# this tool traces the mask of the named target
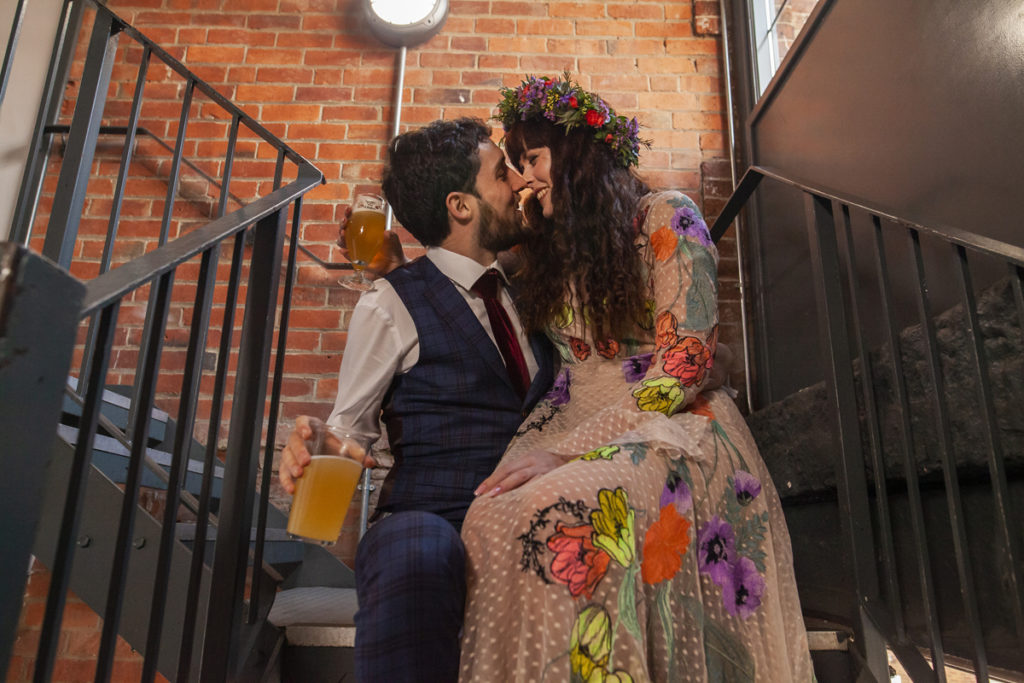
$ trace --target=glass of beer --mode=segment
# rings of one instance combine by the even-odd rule
[[[340,430],[321,424],[314,432],[314,437],[306,443],[312,457],[302,474],[295,482],[296,488],[288,521],[287,532],[291,535],[305,541],[327,546],[333,545],[339,536],[352,498],[363,471],[362,463],[348,456],[350,438]]]
[[[372,281],[366,278],[363,271],[379,250],[384,237],[386,223],[384,199],[376,194],[361,193],[357,196],[345,229],[345,235],[349,258],[355,270],[355,274],[339,279],[339,283],[350,289],[364,291],[372,288]]]

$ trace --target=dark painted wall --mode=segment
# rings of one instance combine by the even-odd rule
[[[825,0],[817,23],[804,28],[814,32],[802,51],[795,53],[750,117],[750,161],[787,172],[927,226],[949,225],[1017,245],[1024,245],[1024,222],[1016,209],[1024,181],[1024,7],[1019,0]],[[754,328],[761,351],[758,366],[761,402],[776,400],[821,378],[817,359],[816,318],[801,201],[769,186],[758,197],[759,220],[749,242],[755,266],[752,287],[760,326]],[[938,311],[951,302],[945,249],[929,246],[930,282]],[[895,233],[887,241],[893,249],[894,270],[898,277],[906,277],[905,237]],[[872,275],[864,273],[862,285],[870,293]],[[901,303],[901,314],[909,315],[909,302]],[[854,229],[863,245],[863,227]]]

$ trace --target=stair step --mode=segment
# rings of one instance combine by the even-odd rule
[[[116,483],[124,483],[126,478],[130,452],[120,441],[108,436],[97,434],[94,441],[93,462],[106,476]],[[201,491],[204,463],[190,458],[188,462],[185,488],[195,495]],[[166,484],[153,471],[143,468],[141,486],[165,490]],[[172,457],[170,453],[146,447],[146,455],[166,470],[170,468]],[[72,446],[77,443],[79,430],[74,426],[58,425],[58,436]],[[223,473],[223,467],[215,466],[211,494],[213,498],[220,498]]]
[[[123,430],[127,429],[128,419],[132,399],[116,390],[130,391],[132,387],[113,387],[104,389],[102,393],[101,413],[115,425]],[[165,440],[167,433],[168,413],[157,408],[153,408],[150,413],[149,443],[159,443]],[[82,408],[75,400],[65,394],[62,409],[62,422],[76,421],[81,416]],[[78,377],[70,376],[67,380],[68,386],[75,391],[78,387]]]
[[[279,591],[268,616],[268,621],[278,627],[283,628],[289,645],[303,647],[353,647],[355,634],[354,615],[358,608],[355,588],[301,587]]]

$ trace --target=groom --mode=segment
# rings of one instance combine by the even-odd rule
[[[517,193],[524,183],[506,166],[504,155],[490,139],[490,128],[475,118],[436,122],[396,137],[388,147],[383,192],[402,225],[427,248],[426,256],[393,271],[361,297],[353,313],[339,376],[339,393],[329,421],[352,435],[351,453],[361,458],[378,436],[382,417],[396,462],[383,485],[376,522],[359,544],[355,567],[359,608],[356,617],[356,679],[362,681],[456,681],[465,591],[465,553],[458,532],[477,487],[493,470],[524,417],[553,381],[553,350],[543,337],[524,334],[495,255],[521,241],[523,228],[517,213]],[[290,493],[309,458],[303,440],[312,436],[316,421],[301,417],[282,454],[280,481]]]

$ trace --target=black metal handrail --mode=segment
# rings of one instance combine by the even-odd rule
[[[59,35],[69,39],[54,49],[49,82],[73,52],[74,27],[88,8],[94,18],[78,96],[70,126],[42,252],[63,268],[70,267],[99,134],[112,132],[125,136],[99,275],[87,283],[78,316],[91,324],[75,393],[81,412],[72,459],[59,467],[67,471],[67,490],[63,501],[34,675],[35,681],[48,681],[53,672],[95,436],[100,425],[131,447],[120,512],[111,531],[113,552],[106,597],[102,602],[103,631],[97,656],[96,681],[109,681],[123,609],[149,608],[144,641],[131,643],[144,653],[142,681],[153,681],[158,670],[176,680],[224,681],[239,678],[249,634],[269,608],[260,603],[269,476],[257,487],[257,471],[271,472],[292,286],[296,267],[295,248],[282,264],[285,237],[297,244],[303,194],[323,182],[322,173],[162,49],[95,0],[66,0]],[[126,604],[135,520],[165,333],[180,266],[200,260],[192,306],[176,420],[156,567],[149,593]],[[172,155],[156,248],[111,270],[112,259],[136,136],[149,133],[140,122],[147,72],[154,58],[184,80],[184,93],[174,146],[159,141]],[[175,528],[198,410],[200,385],[222,246],[231,245],[231,267],[226,285],[206,441],[202,489],[192,506],[197,515],[186,595],[174,597],[174,609],[183,609],[181,638],[172,652],[163,638],[168,609],[171,563],[176,551]],[[122,303],[147,288],[149,295],[127,425],[122,431],[100,413]],[[219,183],[183,157],[191,106],[194,95],[202,94],[230,117],[230,133]],[[228,214],[228,199],[242,203],[230,188],[239,130],[243,127],[278,153],[271,192]],[[43,101],[16,215],[15,238],[27,243],[42,188],[49,135],[62,130],[52,123],[60,101],[52,93]],[[182,167],[192,168],[219,190],[218,218],[171,241],[169,237]],[[128,124],[111,127],[102,120],[119,38],[128,38],[142,48]],[[209,513],[221,423],[228,425],[221,500],[216,518]],[[209,525],[217,526],[212,562],[204,554]],[[245,316],[236,337],[234,318],[240,303]],[[254,521],[257,525],[255,549],[249,541]],[[243,269],[249,267],[243,302]],[[225,403],[232,395],[229,418]],[[203,578],[210,564],[212,577]]]
[[[989,663],[982,628],[991,617],[980,610],[950,428],[950,422],[921,238],[948,245],[969,336],[968,352],[984,423],[983,437],[997,532],[1006,569],[1001,576],[1017,642],[1024,649],[1024,583],[1020,535],[1011,519],[1013,513],[988,364],[968,253],[1005,263],[1020,327],[1024,331],[1024,249],[950,226],[927,226],[912,222],[859,199],[756,165],[747,171],[711,229],[712,239],[720,239],[765,177],[802,192],[814,278],[826,389],[833,412],[836,456],[834,462],[844,539],[852,561],[855,646],[859,659],[880,680],[885,678],[884,641],[895,653],[915,681],[943,680],[946,655],[939,623],[933,564],[925,521],[910,416],[911,404],[901,360],[901,343],[883,234],[904,233],[916,287],[911,295],[923,333],[926,375],[931,381],[930,408],[941,468],[962,607],[977,680],[989,680]],[[913,599],[899,594],[897,567],[905,558],[896,552],[883,456],[885,446],[873,392],[875,381],[862,321],[851,213],[869,216],[876,274],[899,415],[900,441],[895,448],[901,453],[914,545],[903,553],[912,555],[904,572],[913,573],[920,588],[919,604],[927,634],[926,642],[912,640],[903,621],[903,601]],[[873,489],[869,490],[867,471],[873,472]],[[931,666],[920,653],[929,650]]]

